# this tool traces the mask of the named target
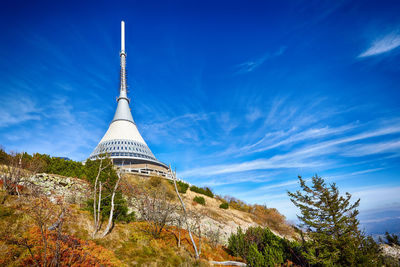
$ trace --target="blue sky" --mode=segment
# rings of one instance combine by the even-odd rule
[[[307,179],[316,173],[362,200],[360,208],[370,222],[378,219],[371,215],[384,210],[391,216],[378,218],[400,221],[400,80],[400,4],[396,1],[222,1],[101,2],[43,2],[3,1],[0,16],[0,143],[9,151],[37,152],[83,160],[90,154],[107,129],[115,111],[119,82],[120,19],[126,21],[128,79],[133,115],[140,131],[157,158],[176,167],[180,177],[194,184],[211,186],[216,193],[233,195],[250,203],[258,203],[277,208],[291,220],[295,219],[296,210],[287,198],[286,191],[298,189],[297,174]]]

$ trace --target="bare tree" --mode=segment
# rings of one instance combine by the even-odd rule
[[[101,174],[105,169],[109,167],[110,163],[109,163],[105,166],[103,166],[103,158],[101,158],[100,161],[97,174],[94,182],[93,197],[93,215],[94,219],[93,226],[92,238],[94,238],[98,231],[100,227],[100,219],[101,203],[102,185],[100,180],[99,182],[99,179]]]
[[[171,224],[173,221],[173,216],[176,210],[176,205],[173,201],[174,196],[169,193],[166,185],[162,181],[160,177],[151,177],[157,184],[151,185],[152,181],[150,179],[150,185],[144,183],[132,187],[133,192],[129,193],[133,198],[133,203],[139,214],[141,219],[147,223],[147,228],[142,230],[148,232],[156,238],[159,238],[162,231],[167,224]]]
[[[8,158],[7,166],[4,169],[5,171],[2,176],[3,187],[7,193],[7,194],[11,195],[15,195],[21,196],[21,181],[23,177],[32,176],[36,174],[43,166],[43,162],[39,159],[34,157],[26,161],[23,160],[23,156],[28,154],[11,152]],[[5,200],[3,198],[3,203]]]
[[[62,233],[62,226],[65,220],[68,209],[60,198],[55,205],[47,198],[43,196],[38,197],[32,196],[23,200],[24,203],[30,203],[23,210],[33,221],[34,225],[38,228],[40,241],[41,245],[35,244],[29,237],[16,235],[15,232],[25,232],[30,228],[29,224],[25,224],[11,223],[4,231],[0,237],[0,239],[7,243],[26,248],[29,252],[34,265],[37,266],[60,266],[62,252],[61,249],[61,243],[63,238]],[[56,229],[56,234],[50,233]]]
[[[184,218],[184,214],[183,209],[177,209],[175,218],[174,219],[178,232],[177,240],[178,246],[179,248],[181,245],[181,229],[183,225],[185,222]]]
[[[57,200],[57,204],[59,208],[59,211],[56,222],[51,225],[48,229],[50,231],[56,231],[56,239],[55,244],[56,242],[54,253],[55,254],[50,265],[51,266],[57,266],[57,267],[61,266],[61,256],[63,252],[62,250],[61,252],[61,245],[63,237],[62,232],[62,228],[66,218],[69,214],[69,209],[65,205],[64,201],[60,198]]]
[[[175,191],[179,199],[182,206],[183,213],[185,224],[186,222],[186,227],[190,237],[194,250],[195,254],[195,258],[198,259],[199,257],[199,253],[197,249],[197,247],[192,235],[191,231],[191,227],[189,226],[188,217],[187,211],[183,201],[179,193],[176,182],[176,171],[174,172],[172,172],[171,167],[169,168],[171,175],[172,175],[175,189]]]
[[[217,227],[216,231],[210,223],[207,231],[205,231],[204,235],[208,240],[211,246],[211,247],[215,248],[219,244],[221,240],[220,239],[221,234],[220,227]]]
[[[22,163],[22,154],[18,154],[13,152],[11,153],[10,154],[10,159],[2,178],[3,182],[3,187],[8,194],[13,195],[17,194],[19,198],[20,194],[19,189],[19,185],[21,178],[23,174]]]
[[[191,229],[191,231],[197,235],[198,239],[198,255],[201,255],[202,241],[203,234],[202,229],[202,220],[203,220],[205,216],[201,211],[197,211],[191,210],[187,212],[187,214],[189,229]]]
[[[101,236],[102,237],[106,236],[111,230],[112,224],[113,223],[114,209],[115,208],[114,201],[115,195],[117,191],[122,176],[121,173],[121,168],[117,173],[118,179],[115,184],[112,192],[111,201],[111,206],[108,223],[105,230],[103,232]]]

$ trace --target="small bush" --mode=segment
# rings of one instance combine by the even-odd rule
[[[155,188],[161,185],[162,182],[162,178],[158,176],[151,176],[149,180],[149,183],[148,183],[150,186]]]
[[[0,218],[5,217],[7,217],[13,214],[14,210],[13,212],[13,209],[3,206],[0,206]]]
[[[136,221],[136,215],[134,211],[130,212],[132,213],[121,214],[121,215],[117,217],[117,219],[119,222],[123,222],[128,223]]]
[[[196,186],[191,186],[190,189],[191,191],[201,194],[208,196],[212,198],[214,197],[214,195],[212,191],[209,187],[200,188]]]
[[[184,194],[186,193],[189,187],[189,184],[186,183],[181,181],[177,181],[176,184],[177,184],[178,192]],[[169,181],[173,186],[174,182],[173,181]]]
[[[228,209],[229,208],[229,204],[227,202],[223,202],[225,203],[220,204],[219,208],[224,209]]]
[[[226,196],[222,199],[228,203],[231,208],[241,211],[250,213],[252,209],[251,205],[249,205],[239,199],[230,196]]]
[[[198,196],[194,197],[193,201],[199,204],[204,205],[205,205],[205,201],[204,197],[203,197]]]
[[[249,227],[244,233],[241,228],[238,228],[237,233],[231,235],[228,241],[228,248],[233,256],[239,256],[245,259],[250,266],[280,266],[284,263],[289,261],[304,266],[304,261],[298,248],[298,244],[279,237],[273,234],[268,228],[254,227]]]

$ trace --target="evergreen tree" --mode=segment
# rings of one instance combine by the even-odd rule
[[[400,246],[400,244],[399,237],[397,235],[393,234],[392,235],[388,232],[386,230],[385,235],[385,237],[387,241],[385,243],[391,246],[396,245]],[[382,239],[380,237],[381,243],[383,243]]]
[[[312,264],[324,266],[353,266],[360,265],[369,266],[378,264],[372,260],[375,255],[375,260],[379,257],[374,249],[369,249],[373,244],[366,242],[367,240],[359,229],[359,222],[357,218],[358,213],[359,199],[352,204],[350,201],[352,196],[347,192],[344,196],[340,195],[338,188],[335,183],[327,185],[323,179],[315,175],[312,179],[312,187],[307,186],[305,181],[299,176],[300,185],[303,191],[298,190],[296,193],[287,192],[294,205],[300,209],[301,213],[298,217],[301,222],[301,226],[306,232],[306,242],[303,238],[303,244],[305,252],[304,257]],[[360,254],[373,253],[372,257]]]
[[[298,191],[294,193],[288,192],[292,202],[301,210],[301,216],[298,216],[301,222],[301,226],[306,230],[307,236],[311,239],[310,242],[305,243],[307,252],[305,256],[311,264],[317,264],[328,265],[340,263],[345,265],[349,265],[344,259],[353,258],[351,254],[355,251],[358,245],[358,240],[359,232],[358,227],[359,223],[357,219],[359,199],[354,204],[350,204],[350,194],[346,193],[346,197],[340,196],[338,189],[334,183],[327,187],[322,178],[316,176],[312,178],[312,187],[307,186],[303,179],[299,176],[300,185],[304,192]]]

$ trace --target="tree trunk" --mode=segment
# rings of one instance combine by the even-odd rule
[[[190,228],[188,224],[187,218],[187,214],[185,206],[183,201],[181,197],[177,188],[176,181],[176,173],[173,173],[171,169],[170,170],[173,178],[175,189],[175,190],[183,208],[184,213],[184,217],[187,229],[193,246],[195,253],[195,258],[198,259],[199,257],[199,253],[198,253],[196,245],[192,236]]]
[[[95,234],[96,235],[98,230],[99,230],[100,213],[101,207],[101,202],[102,188],[102,184],[103,183],[99,182],[99,189],[98,200],[96,199],[94,199],[94,202],[98,201],[97,208],[97,210],[94,210],[94,214],[96,214],[97,212],[96,219],[94,225],[93,233],[92,234],[92,238],[95,238]]]
[[[93,205],[94,223],[94,227],[92,235],[92,238],[94,238],[97,231],[98,220],[97,213],[97,205],[96,207],[97,198],[96,200],[97,188],[98,180],[100,176],[102,169],[102,158],[100,161],[99,170],[98,168],[98,173],[95,180],[93,194]]]
[[[246,263],[234,261],[224,261],[220,262],[216,261],[210,261],[211,264],[216,265],[220,265],[237,266],[247,266]]]
[[[106,228],[102,234],[101,238],[107,235],[109,233],[112,226],[113,218],[113,214],[115,206],[114,205],[114,200],[115,196],[119,183],[121,179],[121,175],[119,171],[117,174],[118,175],[118,179],[114,187],[111,199],[111,209],[110,211],[108,223]]]

